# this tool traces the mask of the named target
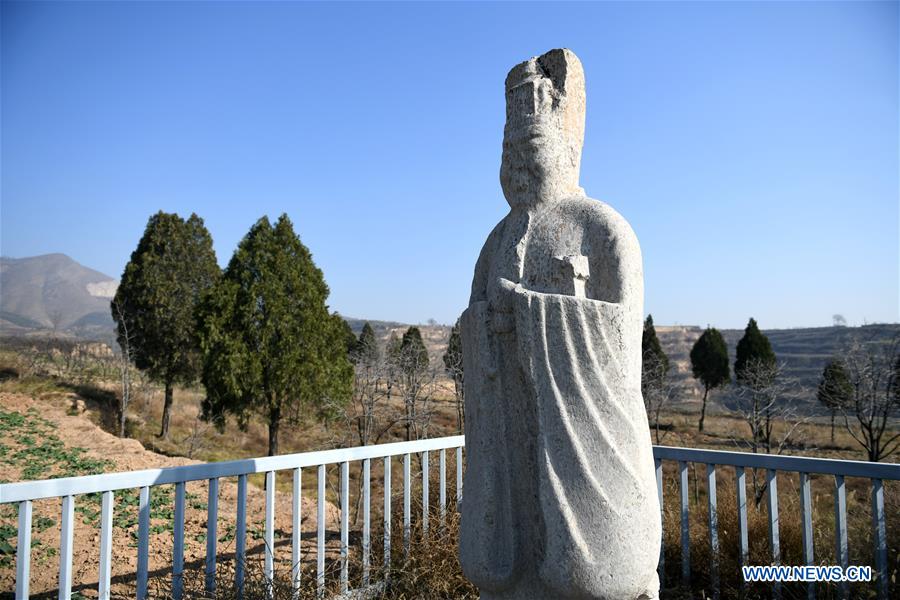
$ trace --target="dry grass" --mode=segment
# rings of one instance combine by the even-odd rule
[[[396,525],[392,528],[391,563],[387,569],[383,564],[383,530],[377,527],[372,533],[373,546],[371,556],[370,587],[362,586],[362,559],[358,544],[354,547],[352,540],[348,566],[349,587],[360,591],[357,597],[375,600],[466,600],[478,598],[478,591],[462,574],[457,555],[459,518],[454,502],[450,504],[443,522],[436,504],[432,505],[432,526],[424,532],[420,521],[413,521],[408,552],[404,547],[402,533],[402,507],[392,513],[392,522]],[[275,562],[274,577],[271,581],[264,576],[264,555],[257,553],[246,559],[243,597],[249,599],[271,598],[275,600],[312,600],[319,597],[314,563],[304,560],[299,588],[295,593],[291,584],[291,566],[289,562]],[[212,599],[228,600],[240,598],[234,580],[234,560],[228,560],[217,565],[215,592],[211,595],[206,589],[206,578],[203,566],[197,563],[186,570],[183,577],[183,597],[188,600]],[[326,598],[340,594],[340,564],[332,534],[326,563],[325,578]],[[159,576],[150,581],[151,598],[172,598],[171,577]],[[421,503],[415,503],[411,510],[421,515]],[[395,506],[402,506],[398,496]]]
[[[716,477],[719,542],[718,566],[722,598],[738,598],[742,590],[739,561],[738,517],[734,469],[720,466]],[[705,465],[693,465],[690,479],[690,579],[686,588],[695,593],[710,594],[712,557],[708,521],[708,496]],[[778,473],[778,509],[781,564],[802,566],[802,529],[798,473]],[[851,565],[874,565],[870,504],[870,485],[868,480],[847,478],[849,552]],[[813,533],[814,565],[836,565],[835,548],[833,494],[833,477],[812,475],[811,479],[813,507]],[[678,483],[674,465],[667,465],[664,482],[664,532],[666,580],[670,586],[682,586],[681,517]],[[773,564],[769,540],[769,517],[765,499],[757,506],[753,500],[752,471],[747,469],[749,565]],[[897,594],[898,552],[900,545],[900,482],[885,482],[889,574],[893,592]],[[875,597],[875,582],[851,586],[851,598]],[[806,598],[806,584],[783,584],[783,598]],[[756,584],[745,589],[746,598],[769,598],[771,585]],[[817,586],[817,598],[837,598],[838,585],[823,583]],[[759,472],[758,479],[762,483],[765,474]]]

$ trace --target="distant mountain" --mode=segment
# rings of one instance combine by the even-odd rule
[[[0,331],[7,333],[22,333],[30,330],[43,329],[86,334],[103,331],[107,335],[113,324],[108,303],[115,293],[118,282],[109,276],[84,266],[64,254],[49,254],[40,256],[24,258],[0,257]]]

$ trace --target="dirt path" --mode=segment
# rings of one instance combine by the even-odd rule
[[[186,465],[199,462],[177,457],[168,457],[148,451],[136,440],[118,438],[102,430],[83,415],[77,396],[52,395],[35,399],[27,395],[0,393],[0,481],[15,481],[100,472],[125,471]],[[31,594],[54,596],[58,583],[61,500],[35,501],[33,510]],[[76,510],[73,565],[73,589],[88,597],[96,595],[98,572],[100,497],[79,496],[76,500]],[[116,494],[113,534],[113,594],[118,597],[132,596],[137,558],[137,490],[124,490]],[[150,570],[152,576],[165,578],[171,570],[174,485],[154,487],[151,502]],[[207,482],[188,483],[185,522],[185,564],[202,564],[206,555]],[[226,569],[229,557],[233,557],[237,490],[236,479],[220,480],[218,510],[218,557]],[[0,596],[5,596],[14,589],[17,510],[14,505],[0,505]],[[265,507],[261,479],[252,479],[248,488],[247,519],[247,552],[262,552]],[[290,568],[291,494],[278,491],[275,497],[276,557],[280,568]],[[315,497],[304,497],[301,511],[304,540],[313,536],[317,526]],[[325,513],[329,531],[337,528],[340,511],[330,502]],[[304,542],[304,554],[315,548],[313,539]]]

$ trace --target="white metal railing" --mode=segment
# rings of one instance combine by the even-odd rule
[[[293,476],[292,513],[292,582],[297,590],[300,584],[302,470],[317,467],[316,586],[321,596],[325,590],[325,490],[327,465],[340,464],[340,591],[349,591],[349,463],[362,460],[362,586],[370,585],[370,550],[371,460],[384,459],[384,562],[388,567],[391,543],[391,457],[403,456],[403,543],[408,548],[411,525],[411,454],[422,454],[422,527],[427,529],[429,505],[429,452],[439,451],[439,503],[442,516],[447,506],[446,451],[456,450],[456,498],[461,500],[463,435],[442,438],[159,469],[15,483],[0,485],[0,504],[19,503],[16,578],[16,599],[29,597],[32,502],[39,499],[62,498],[62,513],[59,572],[59,598],[71,598],[73,525],[76,496],[92,493],[102,493],[98,597],[109,599],[114,498],[115,491],[139,488],[137,598],[147,598],[151,493],[154,486],[175,484],[172,589],[175,598],[181,598],[184,549],[185,483],[208,480],[205,586],[214,593],[216,565],[218,486],[221,477],[238,477],[235,571],[236,589],[242,590],[246,544],[247,475],[265,473],[265,576],[271,580],[274,574],[275,472],[291,470]],[[890,464],[654,446],[659,501],[663,500],[663,461],[677,461],[681,507],[682,576],[688,582],[691,576],[689,522],[688,463],[707,464],[708,528],[713,560],[711,571],[714,596],[718,596],[718,525],[716,479],[717,466],[735,467],[740,561],[745,566],[749,557],[745,468],[766,470],[770,546],[774,563],[780,563],[777,472],[800,473],[803,555],[806,564],[813,565],[812,514],[809,474],[834,475],[836,563],[848,567],[847,503],[844,477],[862,477],[872,481],[872,515],[875,561],[879,598],[888,599],[889,590],[883,480],[900,480],[900,464]],[[809,598],[815,598],[815,584],[808,584]],[[845,583],[841,595],[846,598],[849,592]],[[660,574],[665,563],[660,555]]]
[[[26,599],[29,594],[31,548],[32,501],[62,497],[61,539],[59,557],[59,598],[71,599],[74,510],[77,495],[102,493],[98,596],[102,599],[110,598],[110,588],[114,495],[116,491],[139,488],[137,586],[136,595],[139,600],[147,599],[151,492],[154,486],[175,484],[172,581],[173,597],[180,598],[183,590],[185,490],[186,482],[208,480],[205,587],[214,594],[217,542],[218,481],[224,477],[237,477],[238,485],[235,567],[235,586],[239,593],[243,589],[246,537],[247,475],[264,473],[266,480],[265,496],[264,573],[269,582],[274,576],[275,472],[289,470],[293,473],[292,534],[292,584],[299,590],[301,559],[301,478],[303,468],[317,467],[317,489],[316,585],[320,596],[325,592],[325,490],[327,465],[340,464],[340,592],[348,592],[349,534],[349,462],[362,461],[363,506],[362,555],[362,586],[369,585],[370,531],[370,468],[372,459],[384,459],[384,566],[389,564],[391,536],[391,457],[403,456],[403,543],[408,546],[411,526],[411,454],[421,453],[422,459],[423,526],[427,528],[428,508],[428,452],[438,451],[440,455],[439,497],[442,513],[446,506],[446,451],[456,450],[457,497],[461,495],[463,435],[441,438],[168,468],[14,483],[0,485],[0,504],[15,503],[19,504],[16,576],[16,599]]]
[[[773,564],[781,564],[780,548],[777,479],[777,472],[799,472],[802,528],[802,554],[805,565],[814,565],[811,487],[810,474],[834,475],[835,539],[835,563],[846,569],[849,561],[845,477],[870,478],[872,485],[872,517],[875,569],[879,598],[885,600],[889,597],[889,586],[883,480],[900,480],[900,464],[881,463],[721,451],[660,446],[654,446],[657,486],[661,506],[663,501],[663,461],[676,461],[678,466],[681,528],[682,579],[687,583],[691,575],[689,524],[689,492],[688,463],[705,464],[707,473],[708,528],[711,553],[711,584],[714,598],[719,596],[718,565],[719,550],[716,475],[718,465],[735,467],[740,565],[748,565],[749,554],[745,468],[765,469],[769,540]],[[807,586],[807,598],[816,598],[816,584],[811,582]],[[842,582],[839,592],[842,599],[849,596],[848,583]],[[780,582],[773,585],[773,594],[777,599],[781,594]],[[661,551],[659,571],[663,575],[664,555]]]

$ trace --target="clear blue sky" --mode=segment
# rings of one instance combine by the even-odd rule
[[[504,114],[503,80],[511,65],[555,47],[568,46],[580,56],[587,74],[588,110],[581,183],[590,196],[609,202],[631,222],[643,247],[647,310],[657,322],[742,327],[752,314],[763,328],[826,325],[840,312],[852,323],[898,321],[900,158],[898,154],[898,3],[379,4],[217,3],[2,3],[2,255],[19,257],[59,251],[118,278],[151,213],[161,209],[204,217],[222,265],[256,218],[287,212],[331,285],[330,306],[348,316],[418,322],[431,318],[451,323],[466,305],[475,259],[487,233],[508,209],[497,182]]]

